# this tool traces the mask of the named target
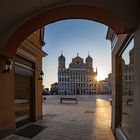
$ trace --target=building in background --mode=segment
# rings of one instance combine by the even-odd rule
[[[108,76],[108,78],[105,78],[105,80],[102,80],[98,81],[97,87],[98,85],[98,91],[97,89],[98,92],[96,93],[101,94],[111,94],[111,84],[109,80],[110,80]]]
[[[132,96],[132,95],[134,92],[134,48],[132,48],[129,53],[129,62],[127,65],[123,59],[122,62],[122,71],[123,75],[122,79],[123,85],[123,95],[125,95]]]
[[[73,58],[71,63],[70,63],[68,68],[65,67],[65,58],[61,53],[61,55],[58,59],[58,94],[95,94],[96,92],[96,84],[97,68],[95,73],[92,65],[93,61],[93,59],[88,55],[89,56],[85,59],[85,63],[84,61],[80,56],[79,58],[79,54],[74,58]]]
[[[109,73],[108,76],[108,84],[110,88],[110,94],[112,94],[112,73]]]
[[[43,88],[42,91],[42,95],[49,95],[50,93],[49,88]]]
[[[52,84],[51,85],[50,94],[52,94],[57,95],[58,93],[58,83],[56,82]]]

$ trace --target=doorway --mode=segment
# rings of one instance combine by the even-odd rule
[[[22,125],[26,124],[32,121],[33,121],[34,111],[34,72],[32,68],[24,64],[20,63],[17,61],[15,61],[15,119],[16,127],[18,127]],[[28,62],[29,64],[32,62]],[[20,60],[22,60],[21,58]]]

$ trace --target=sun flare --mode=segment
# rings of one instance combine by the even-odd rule
[[[103,74],[98,74],[96,77],[97,82],[98,81],[103,80],[107,77]]]

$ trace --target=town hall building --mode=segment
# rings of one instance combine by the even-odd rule
[[[89,54],[88,56],[85,60],[85,63],[83,59],[84,58],[79,57],[79,53],[75,58],[73,58],[71,63],[70,63],[68,68],[66,68],[65,63],[66,60],[62,53],[61,55],[58,59],[58,94],[91,94],[95,94],[96,92],[96,84],[97,68],[95,73],[92,65],[93,63],[93,61],[92,56],[91,58]]]

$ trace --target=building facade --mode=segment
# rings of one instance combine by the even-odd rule
[[[132,48],[129,52],[129,57],[128,62],[124,62],[126,61],[123,59],[122,60],[122,79],[123,85],[122,83],[123,87],[123,95],[128,95],[132,96],[132,95],[134,92],[134,48]]]
[[[52,84],[51,83],[50,94],[52,94],[57,95],[58,93],[58,83],[56,82]]]
[[[42,57],[44,57],[47,55],[43,50],[42,52],[42,47],[44,44],[44,28],[41,28],[36,31],[23,41],[17,50],[14,56],[13,60],[8,60],[2,72],[6,75],[11,74],[11,78],[9,78],[8,82],[10,82],[12,87],[13,87],[10,94],[7,97],[8,102],[6,102],[7,105],[10,104],[10,108],[6,109],[6,110],[1,112],[0,116],[7,116],[6,118],[6,122],[2,121],[1,126],[6,127],[4,126],[8,123],[12,125],[12,127],[4,131],[2,129],[0,132],[0,139],[4,137],[10,133],[15,131],[15,129],[21,126],[37,120],[41,118],[42,118],[42,79],[40,78],[42,70]],[[8,99],[12,97],[12,101]],[[10,113],[11,114],[7,115],[9,111]]]
[[[65,63],[65,58],[61,53],[61,55],[58,59],[58,94],[66,94],[95,94],[96,92],[96,84],[97,68],[95,73],[92,65],[93,61],[93,59],[88,55],[89,56],[85,59],[85,63],[84,60],[77,54],[78,55],[74,58],[73,58],[71,63],[70,63],[68,68],[66,68]]]
[[[96,93],[103,94],[111,94],[111,85],[109,80],[109,76],[108,78],[106,78],[103,80],[98,81],[97,87],[98,85],[98,91],[97,89],[98,92]]]
[[[46,52],[42,51],[42,47],[44,44],[44,28],[41,28],[32,34],[25,40],[22,43],[16,52],[13,63],[14,71],[14,81],[15,89],[14,94],[15,118],[15,123],[16,127],[18,127],[27,123],[40,119],[42,116],[42,107],[41,103],[42,95],[42,68],[42,57],[46,57]]]
[[[138,122],[138,118],[135,116],[134,118],[134,111],[136,111],[137,107],[135,103],[136,99],[137,101],[136,94],[134,88],[136,87],[135,82],[136,82],[135,71],[136,67],[135,63],[136,59],[135,55],[136,51],[136,47],[134,44],[134,35],[130,34],[116,35],[114,31],[110,28],[109,27],[107,34],[107,39],[111,40],[112,56],[112,62],[117,65],[113,65],[112,70],[113,70],[112,81],[116,81],[112,83],[112,93],[113,91],[112,97],[113,101],[112,108],[113,106],[112,117],[112,127],[114,127],[115,122],[116,124],[115,132],[117,139],[137,139],[135,136],[134,125],[134,124],[137,119]]]

